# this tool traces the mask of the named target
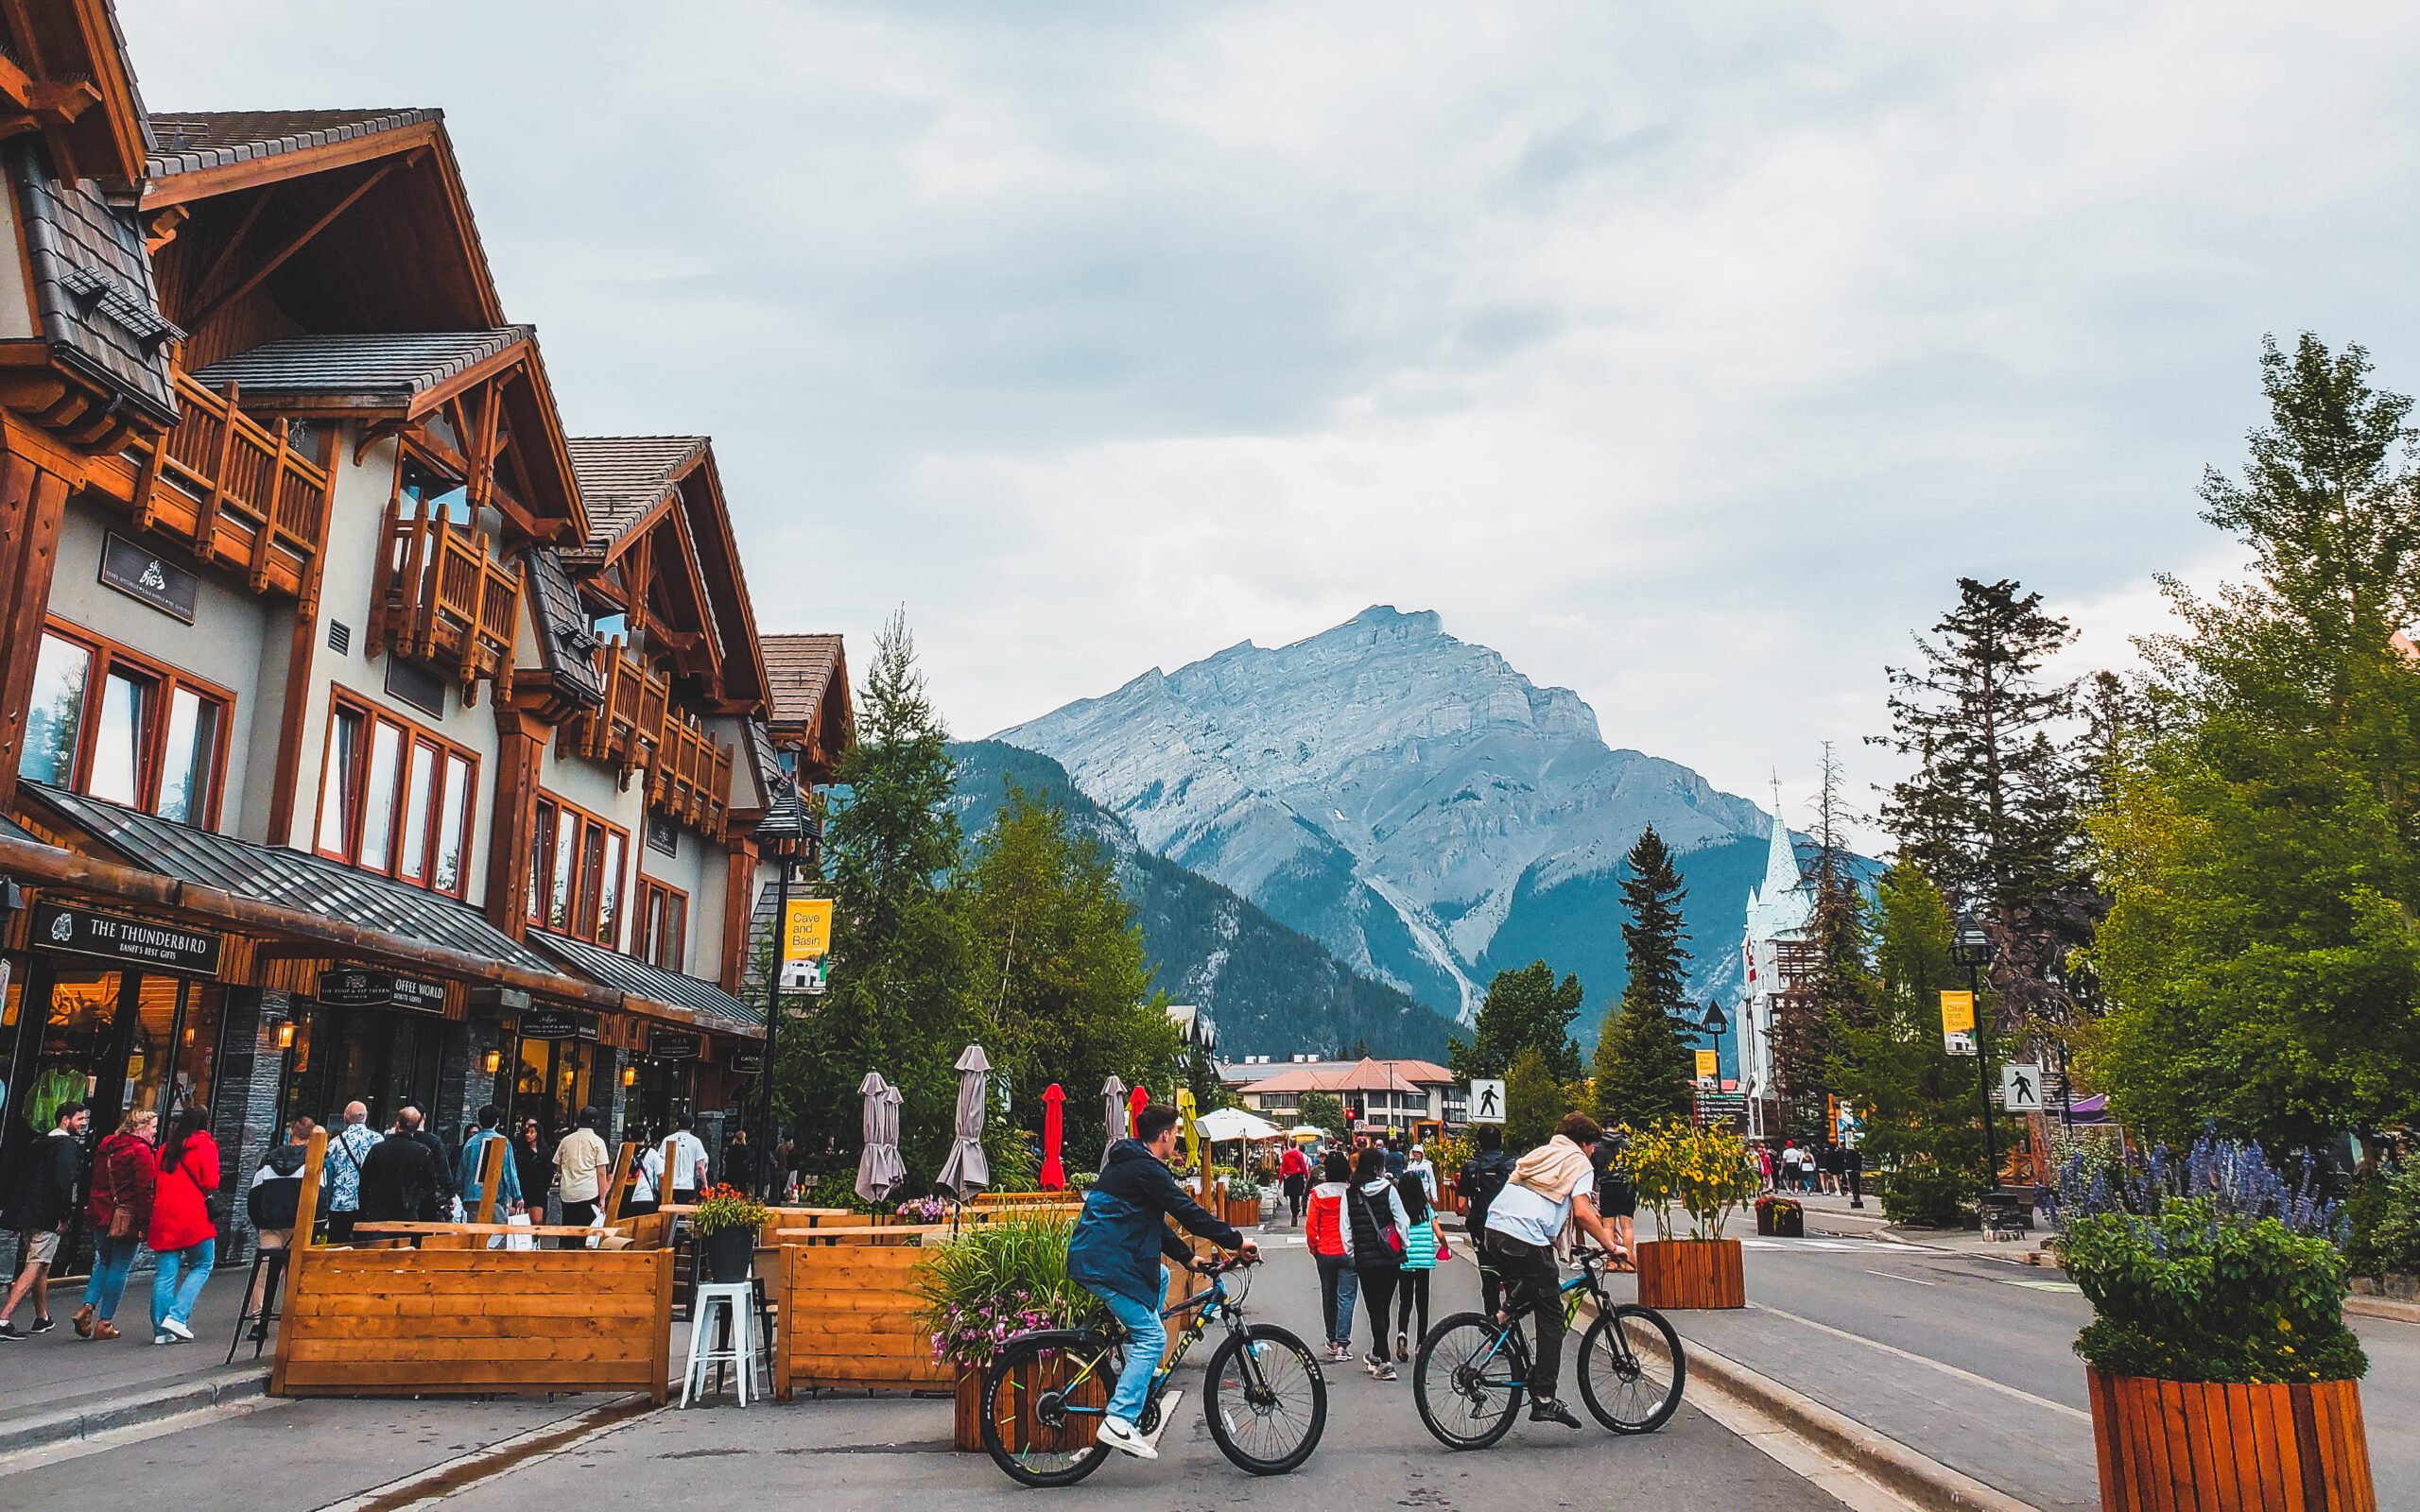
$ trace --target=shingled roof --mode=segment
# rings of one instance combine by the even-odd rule
[[[178,418],[166,347],[184,334],[160,314],[142,228],[132,209],[112,205],[93,180],[65,181],[51,177],[28,137],[6,147],[8,173],[19,201],[43,335],[59,362],[132,401],[166,425]]]
[[[407,409],[416,397],[532,338],[535,328],[521,324],[489,331],[386,334],[350,333],[308,334],[273,341],[200,369],[195,376],[214,389],[236,382],[248,397],[288,396],[352,400],[384,408]]]
[[[154,143],[147,165],[151,178],[160,179],[266,158],[442,121],[444,112],[433,108],[373,108],[364,109],[155,113],[149,118]]]
[[[642,520],[666,494],[679,477],[709,445],[709,438],[691,436],[575,438],[567,442],[589,524],[589,547],[600,550],[610,547]]]
[[[761,638],[768,676],[770,717],[776,724],[807,725],[815,720],[843,655],[843,637],[838,634],[770,634]]]
[[[534,547],[524,554],[523,563],[534,629],[547,672],[574,701],[592,708],[604,702],[604,685],[594,658],[594,634],[577,585],[560,556],[553,548]]]

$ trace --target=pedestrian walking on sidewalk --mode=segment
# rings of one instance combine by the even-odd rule
[[[316,1125],[308,1117],[297,1117],[286,1125],[286,1143],[271,1150],[256,1171],[247,1191],[246,1209],[260,1250],[269,1255],[289,1249],[300,1216],[300,1202],[308,1144]],[[246,1336],[256,1340],[266,1337],[267,1299],[274,1268],[285,1263],[282,1258],[257,1268],[242,1312],[255,1320]]]
[[[1364,1363],[1374,1379],[1390,1382],[1398,1378],[1392,1363],[1388,1332],[1406,1247],[1404,1232],[1409,1221],[1387,1170],[1386,1153],[1379,1148],[1365,1149],[1355,1168],[1355,1181],[1345,1198],[1342,1232],[1348,1260],[1353,1265],[1370,1323],[1373,1347]]]
[[[1634,1245],[1636,1194],[1634,1181],[1624,1160],[1628,1141],[1616,1131],[1605,1131],[1593,1160],[1599,1170],[1597,1198],[1599,1214],[1609,1222],[1626,1250]]]
[[[83,1161],[83,1139],[90,1118],[84,1103],[70,1101],[56,1108],[54,1126],[27,1156],[27,1168],[12,1227],[18,1229],[22,1268],[0,1308],[0,1342],[50,1332],[56,1326],[48,1310],[47,1286],[49,1272],[60,1257],[63,1239],[72,1223]],[[30,1296],[34,1316],[25,1334],[20,1334],[12,1322],[17,1306]]]
[[[1403,1173],[1417,1179],[1423,1187],[1427,1205],[1433,1207],[1437,1199],[1439,1188],[1435,1167],[1426,1155],[1424,1146],[1415,1143],[1410,1149]]]
[[[323,1162],[322,1179],[331,1191],[329,1238],[333,1244],[350,1244],[358,1214],[361,1168],[378,1141],[378,1135],[368,1127],[368,1110],[364,1102],[353,1101],[343,1108],[341,1126],[331,1134]]]
[[[1425,1336],[1428,1329],[1430,1278],[1443,1252],[1443,1241],[1435,1224],[1435,1213],[1426,1188],[1409,1169],[1396,1183],[1397,1194],[1408,1220],[1403,1230],[1405,1249],[1397,1300],[1395,1356],[1397,1363],[1409,1364],[1414,1345]],[[1416,1316],[1417,1330],[1411,1328]]]
[[[1503,1152],[1500,1125],[1480,1125],[1474,1134],[1476,1152],[1456,1176],[1456,1191],[1464,1202],[1464,1231],[1481,1281],[1483,1311],[1492,1317],[1501,1310],[1501,1278],[1480,1238],[1485,1232],[1490,1205],[1503,1189],[1514,1168],[1514,1161]]]
[[[1309,1185],[1310,1161],[1299,1144],[1289,1144],[1281,1157],[1280,1173],[1290,1227],[1300,1228],[1303,1223]]]
[[[478,1109],[478,1127],[461,1146],[458,1177],[466,1217],[475,1221],[484,1194],[483,1179],[487,1143],[505,1138],[499,1128],[502,1109],[491,1102]],[[523,1198],[517,1165],[509,1147],[501,1163],[493,1222],[500,1222],[522,1206]]]
[[[154,1143],[159,1115],[152,1109],[130,1110],[96,1152],[87,1212],[95,1250],[92,1275],[73,1323],[78,1337],[104,1341],[121,1336],[112,1321],[147,1228],[158,1177],[158,1154]]]
[[[523,1202],[534,1224],[544,1225],[548,1193],[552,1177],[551,1153],[544,1144],[543,1131],[537,1118],[531,1117],[523,1120],[512,1145],[511,1156]]]
[[[406,1107],[399,1112],[396,1126],[371,1150],[360,1177],[359,1223],[373,1226],[401,1222],[423,1222],[437,1199],[440,1158],[422,1138],[419,1110]]]
[[[1358,1285],[1344,1243],[1342,1205],[1351,1184],[1351,1164],[1341,1150],[1331,1148],[1322,1160],[1322,1181],[1309,1192],[1305,1237],[1320,1275],[1327,1363],[1341,1364],[1352,1360],[1351,1331]]]
[[[596,1130],[600,1116],[593,1106],[580,1108],[577,1127],[555,1148],[554,1172],[561,1201],[562,1225],[577,1228],[588,1228],[596,1215],[600,1193],[600,1172],[611,1164],[611,1156]],[[583,1247],[585,1241],[578,1238],[559,1240],[561,1248]]]
[[[424,1111],[408,1104],[399,1110],[396,1129],[424,1147],[429,1153],[436,1187],[424,1201],[419,1219],[429,1222],[460,1221],[463,1215],[458,1210],[459,1194],[454,1173],[452,1155],[443,1138],[428,1126]]]
[[[193,1340],[189,1319],[213,1267],[218,1228],[213,1206],[222,1177],[219,1150],[208,1129],[209,1108],[193,1103],[175,1115],[170,1133],[161,1151],[158,1179],[146,1241],[157,1260],[151,1308],[153,1345],[165,1346]]]

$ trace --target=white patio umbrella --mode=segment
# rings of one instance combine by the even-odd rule
[[[1121,1078],[1114,1074],[1106,1079],[1102,1091],[1105,1113],[1105,1144],[1101,1164],[1105,1166],[1107,1150],[1122,1137],[1120,1132],[1126,1125],[1128,1088]]]
[[[904,1177],[904,1166],[896,1147],[898,1092],[876,1073],[869,1072],[858,1088],[863,1100],[863,1143],[855,1189],[861,1199],[870,1203],[879,1202],[892,1192]]]
[[[988,1160],[981,1144],[987,1111],[988,1059],[979,1043],[970,1044],[955,1063],[961,1075],[956,1108],[954,1143],[936,1184],[963,1201],[977,1190],[990,1185]]]
[[[1201,1117],[1197,1124],[1204,1138],[1214,1143],[1245,1142],[1255,1143],[1281,1138],[1283,1133],[1276,1125],[1246,1110],[1237,1108],[1219,1108]]]

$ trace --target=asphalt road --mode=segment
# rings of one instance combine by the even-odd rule
[[[2100,1505],[2083,1366],[2070,1345],[2089,1315],[2089,1305],[2059,1273],[1981,1256],[1856,1239],[1750,1240],[1747,1258],[1750,1308],[1743,1313],[1674,1314],[1685,1334],[1967,1473],[2048,1511],[2094,1512]],[[2420,1416],[2420,1326],[2356,1318],[2373,1365],[2361,1395],[2380,1506],[2420,1507],[2420,1435],[2406,1431]]]
[[[1839,1512],[1839,1504],[1818,1487],[1686,1405],[1662,1432],[1637,1439],[1523,1422],[1495,1450],[1456,1455],[1437,1444],[1420,1425],[1408,1380],[1382,1384],[1356,1366],[1331,1370],[1327,1429],[1314,1459],[1293,1475],[1255,1480],[1223,1459],[1202,1425],[1199,1382],[1210,1340],[1188,1362],[1186,1398],[1154,1464],[1115,1458],[1080,1486],[1058,1493],[1028,1491],[1009,1482],[985,1456],[950,1449],[950,1402],[890,1396],[659,1410],[453,1494],[446,1506],[515,1512],[530,1508],[809,1503],[821,1509],[978,1506],[1008,1497],[1063,1498],[1093,1505],[1161,1509],[1329,1506],[1479,1509],[1710,1505],[1731,1512]],[[0,1505],[111,1507],[113,1512],[179,1512],[199,1506],[322,1507],[594,1405],[594,1398],[544,1402],[321,1400],[280,1404],[60,1463],[9,1469]],[[1306,1252],[1270,1235],[1271,1264],[1255,1274],[1249,1311],[1317,1340],[1317,1284]],[[1438,1276],[1432,1306],[1437,1314],[1476,1302],[1476,1277],[1464,1263]]]

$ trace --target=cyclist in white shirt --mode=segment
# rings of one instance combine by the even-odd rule
[[[1628,1253],[1611,1226],[1598,1212],[1595,1201],[1597,1175],[1591,1156],[1603,1135],[1598,1124],[1585,1113],[1567,1113],[1547,1143],[1522,1157],[1509,1180],[1488,1207],[1483,1243],[1493,1265],[1507,1279],[1507,1308],[1533,1315],[1536,1335],[1529,1382],[1531,1421],[1554,1421],[1576,1430],[1579,1418],[1556,1400],[1564,1322],[1556,1251],[1568,1227],[1576,1227],[1617,1260]]]

